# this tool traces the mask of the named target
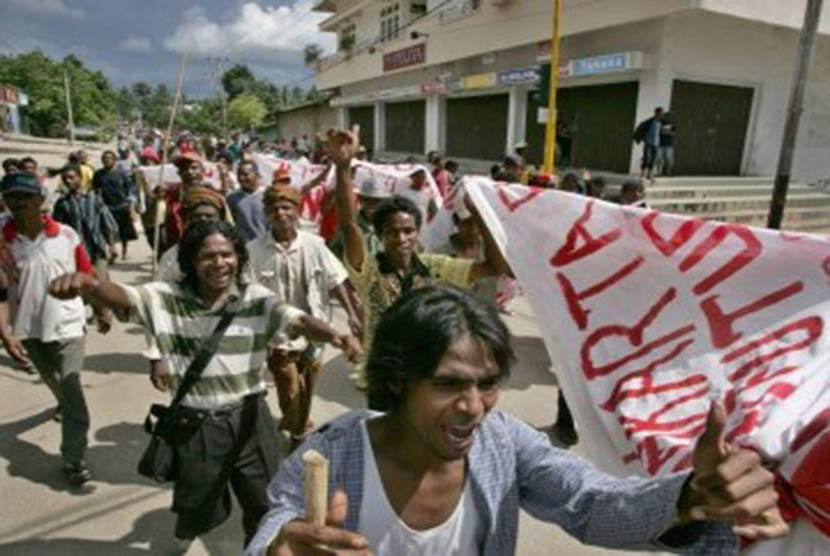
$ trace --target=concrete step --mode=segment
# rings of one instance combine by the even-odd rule
[[[731,221],[745,223],[759,221],[765,224],[768,212],[768,206],[767,208],[751,209],[743,209],[715,212],[693,213],[696,217],[708,220]],[[827,217],[830,212],[826,209],[819,207],[808,206],[806,207],[787,207],[784,221],[794,223]]]
[[[678,177],[658,177],[652,186],[671,187],[681,187],[702,185],[713,186],[727,186],[750,185],[766,184],[772,186],[774,182],[774,178],[770,176],[682,176]]]
[[[693,185],[680,187],[658,186],[646,187],[646,195],[648,199],[709,198],[713,197],[734,196],[771,195],[773,188],[771,184],[760,184],[754,185],[744,184],[740,185],[712,186],[706,185]],[[805,184],[792,184],[788,190],[789,194],[810,193],[819,192],[814,188]]]
[[[650,206],[657,209],[671,212],[694,213],[725,212],[744,209],[758,209],[768,206],[770,201],[770,195],[755,195],[733,196],[680,199],[656,199],[648,201]],[[830,210],[830,195],[818,193],[793,193],[787,197],[787,207],[818,206]]]

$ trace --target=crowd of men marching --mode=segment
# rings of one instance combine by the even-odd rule
[[[152,385],[171,394],[180,424],[170,439],[175,453],[173,504],[176,545],[184,553],[192,540],[222,523],[231,511],[231,488],[242,508],[246,550],[251,554],[510,554],[515,551],[519,508],[558,525],[585,543],[612,547],[726,554],[736,550],[739,535],[756,540],[787,532],[776,506],[773,479],[754,452],[724,445],[722,408],[713,404],[706,431],[696,446],[694,471],[658,479],[611,478],[569,452],[553,447],[547,436],[493,407],[515,356],[500,312],[509,310],[495,282],[512,279],[510,269],[472,201],[457,202],[453,217],[455,228],[441,252],[424,252],[419,241],[424,224],[434,216],[435,202],[420,202],[429,170],[441,196],[457,187],[458,165],[431,152],[431,169],[414,166],[405,191],[392,195],[373,179],[355,183],[354,161],[367,157],[354,132],[332,130],[323,136],[275,143],[181,139],[165,153],[159,136],[120,137],[116,149],[104,152],[96,171],[85,152],[74,153],[59,170],[60,186],[51,192],[33,158],[4,161],[0,302],[0,335],[8,353],[27,368],[34,368],[55,396],[62,435],[63,473],[76,486],[94,478],[84,458],[91,418],[80,382],[87,325],[94,322],[105,335],[116,317],[144,327]],[[312,398],[325,344],[330,344],[354,364],[353,384],[366,392],[369,411],[355,410],[316,430],[310,419]],[[603,178],[569,173],[559,177],[533,173],[524,160],[525,144],[490,171],[494,180],[550,187],[600,198],[609,197]],[[306,523],[301,454],[312,447],[329,459],[332,495],[326,526]],[[155,281],[134,287],[109,280],[108,265],[127,258],[129,242],[138,239],[137,214],[159,265]],[[326,170],[302,184],[284,167],[265,177],[254,155],[263,153],[326,166]],[[334,186],[323,195],[319,220],[312,227],[301,218],[303,200],[332,171]],[[278,428],[291,446],[291,454],[281,453],[265,396],[265,368],[275,381],[281,417]],[[147,182],[133,166],[151,166],[169,160],[177,167],[179,183],[170,187]],[[578,435],[562,398],[555,434],[565,444],[575,444]],[[623,184],[617,202],[643,204],[644,186],[634,179]],[[332,326],[333,307],[344,311],[348,327]],[[218,180],[206,183],[206,162],[217,162]]]

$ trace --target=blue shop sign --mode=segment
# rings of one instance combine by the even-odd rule
[[[572,70],[571,75],[576,76],[581,76],[599,74],[628,70],[628,58],[627,53],[616,53],[611,54],[572,60]]]
[[[539,71],[535,68],[522,68],[499,72],[497,75],[497,81],[499,85],[510,85],[534,83],[539,81]]]

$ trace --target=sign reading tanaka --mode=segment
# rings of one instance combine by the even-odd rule
[[[426,43],[421,43],[416,45],[385,54],[383,58],[383,71],[386,72],[424,63],[426,60]]]

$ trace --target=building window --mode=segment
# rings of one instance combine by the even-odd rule
[[[380,20],[380,38],[381,42],[392,40],[398,38],[399,34],[401,15],[399,2],[381,9]]]
[[[451,23],[475,12],[481,7],[481,0],[448,0],[448,6],[440,12],[440,19],[443,24]]]
[[[341,50],[349,51],[354,47],[356,39],[356,24],[349,24],[342,28],[340,32],[339,46]]]

